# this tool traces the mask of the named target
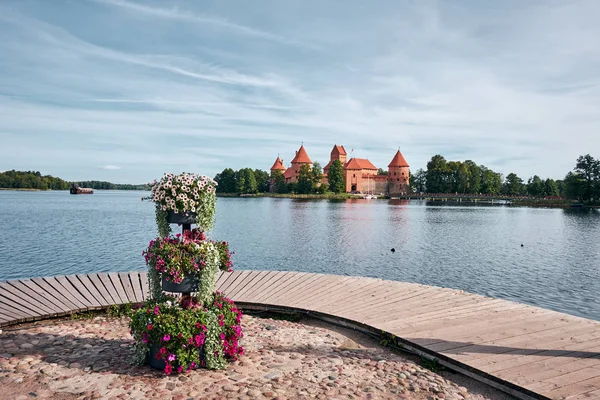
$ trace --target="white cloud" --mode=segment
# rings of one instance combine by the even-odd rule
[[[107,165],[100,167],[105,170],[120,170],[121,168],[120,166],[110,165]]]
[[[588,153],[600,158],[600,85],[600,49],[594,44],[600,35],[600,5],[592,0],[568,4],[552,0],[542,6],[518,2],[481,7],[474,3],[384,2],[376,9],[357,2],[341,9],[332,3],[285,5],[271,2],[268,12],[259,4],[230,8],[221,3],[189,4],[187,9],[118,0],[102,0],[63,10],[73,18],[59,19],[41,9],[44,2],[0,7],[0,50],[5,56],[0,64],[0,137],[4,145],[0,150],[0,169],[37,169],[69,179],[100,179],[105,170],[86,166],[120,164],[122,181],[145,182],[166,171],[189,170],[212,175],[226,167],[268,168],[279,153],[288,163],[302,140],[312,159],[326,162],[334,142],[355,149],[355,156],[367,157],[378,166],[386,166],[399,146],[413,168],[424,167],[430,157],[438,152],[450,159],[471,159],[506,173],[514,171],[525,178],[534,174],[559,178],[572,168],[577,155]]]

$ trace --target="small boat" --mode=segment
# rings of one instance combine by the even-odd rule
[[[73,184],[70,189],[70,194],[93,194],[93,189],[91,188],[82,188],[77,185]]]

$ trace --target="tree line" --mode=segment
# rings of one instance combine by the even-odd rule
[[[130,184],[116,184],[104,181],[87,181],[71,182],[49,175],[43,175],[38,171],[18,171],[12,170],[0,173],[0,188],[9,189],[26,189],[49,190],[67,190],[74,184],[83,187],[97,189],[122,190],[143,190],[147,189],[145,184],[136,185]]]
[[[556,180],[549,178],[543,179],[536,175],[529,178],[526,182],[515,173],[510,173],[505,177],[483,165],[478,165],[471,160],[461,161],[447,161],[442,155],[434,155],[427,164],[427,168],[417,170],[410,178],[411,187],[414,192],[439,193],[456,193],[519,196],[542,197],[565,197],[582,201],[590,201],[600,199],[600,161],[588,154],[577,159],[574,169],[561,180]]]
[[[329,192],[338,193],[344,193],[345,189],[345,181],[342,163],[338,159],[330,165],[328,180],[328,184],[323,184],[323,171],[319,162],[314,162],[312,168],[308,165],[302,165],[298,172],[298,181],[286,183],[283,172],[279,170],[274,171],[273,174],[258,169],[244,168],[236,171],[230,168],[225,169],[216,175],[214,179],[218,184],[217,189],[217,193],[237,194],[252,194],[269,192],[271,188],[271,181],[273,184],[273,189],[276,193],[287,194],[291,193],[298,194],[324,194]]]
[[[38,171],[18,171],[12,170],[0,173],[0,188],[9,189],[27,189],[50,190],[68,190],[71,185],[70,183],[59,178],[48,175],[43,175]]]

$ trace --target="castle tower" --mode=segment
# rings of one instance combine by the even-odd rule
[[[291,162],[291,167],[287,169],[284,173],[285,178],[287,183],[292,182],[297,182],[300,169],[302,165],[309,165],[312,169],[312,162],[305,149],[302,144],[295,156]]]
[[[409,165],[400,151],[399,149],[388,166],[389,173],[388,176],[388,180],[390,185],[389,190],[390,194],[405,193],[410,193],[410,170]]]
[[[330,156],[330,160],[323,170],[325,176],[329,175],[328,174],[329,168],[333,161],[337,160],[341,161],[342,165],[346,165],[347,155],[346,151],[343,146],[339,145],[334,145],[334,147],[331,152]]]
[[[279,156],[278,156],[270,170],[271,172],[271,176],[272,176],[274,172],[279,170],[280,171],[283,173],[286,169],[284,165],[283,160],[281,160]]]

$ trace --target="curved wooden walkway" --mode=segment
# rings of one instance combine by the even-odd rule
[[[238,271],[219,275],[216,287],[246,309],[301,311],[337,323],[378,334],[384,332],[394,335],[402,346],[427,356],[438,358],[442,364],[490,384],[523,399],[600,399],[600,323],[548,310],[448,289],[370,278],[278,271]],[[0,282],[0,326],[66,315],[76,312],[102,309],[111,305],[141,302],[148,296],[146,273],[141,272],[103,273]]]

